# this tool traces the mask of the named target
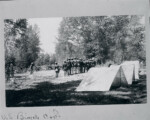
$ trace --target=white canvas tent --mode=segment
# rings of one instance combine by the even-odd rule
[[[80,84],[77,88],[76,91],[109,91],[110,89],[122,86],[127,86],[128,84],[126,78],[124,74],[121,66],[111,66],[111,67],[93,68],[90,70],[85,78]]]
[[[131,65],[121,65],[121,67],[123,71],[127,81],[130,86],[135,79],[135,74],[134,69],[135,71],[135,67],[132,63]]]
[[[123,65],[132,66],[133,64],[134,68],[134,74],[135,80],[138,80],[139,78],[139,70],[140,66],[139,61],[126,61],[122,63],[121,66]],[[129,66],[128,68],[130,68]],[[124,72],[126,72],[125,70]],[[127,69],[127,71],[128,71],[128,70]]]

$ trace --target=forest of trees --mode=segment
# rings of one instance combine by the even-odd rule
[[[55,51],[56,49],[56,53],[52,55],[46,54],[41,52],[40,44],[40,40],[39,33],[40,35],[40,30],[36,24],[32,25],[28,24],[28,19],[16,19],[18,20],[6,19],[4,22],[5,28],[4,26],[5,50],[5,64],[6,66],[12,62],[14,66],[15,66],[21,70],[26,70],[30,65],[33,61],[38,66],[55,64],[53,63],[57,62],[60,64],[68,58],[72,57],[76,57],[85,59],[94,58],[100,63],[104,64],[108,61],[112,61],[118,64],[125,60],[141,60],[146,61],[145,34],[145,28],[144,24],[142,24],[141,20],[144,17],[133,15],[132,16],[126,15],[121,16],[103,16],[81,17],[64,17],[61,22],[58,31],[57,41]]]
[[[82,17],[65,17],[62,21],[59,28],[58,42],[56,46],[56,55],[60,63],[64,60],[69,57],[77,57],[85,59],[94,58],[100,63],[104,63],[107,61],[113,61],[114,63],[118,63],[118,64],[125,60],[141,60],[145,61],[146,57],[145,44],[145,27],[141,22],[142,16],[138,16],[134,15],[131,16],[127,15],[124,15],[120,16],[104,16]]]
[[[28,25],[28,23],[26,19],[21,19],[15,20],[7,19],[4,21],[5,25],[4,32],[6,33],[4,34],[5,40],[5,63],[6,67],[11,61],[13,64],[14,65],[21,69],[28,68],[32,62],[34,62],[38,57],[38,55],[40,51],[39,43],[40,45],[39,34],[39,30],[36,24],[35,26]]]
[[[56,55],[54,54],[50,55],[46,53],[40,53],[38,58],[35,62],[37,66],[47,65],[51,65],[55,64],[56,60]]]
[[[25,19],[11,20],[13,19],[7,19],[4,21],[5,25],[4,32],[6,33],[4,34],[5,40],[5,67],[6,67],[12,63],[16,67],[18,71],[22,72],[27,70],[33,61],[37,66],[45,65],[54,64],[56,60],[55,55],[51,55],[51,57],[49,54],[41,53],[40,43],[40,39],[39,37],[40,31],[37,25],[36,24],[33,26],[28,24],[28,21]]]

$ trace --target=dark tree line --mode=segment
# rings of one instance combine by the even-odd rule
[[[58,61],[61,62],[67,58],[70,57],[90,58],[95,58],[101,63],[105,63],[106,61],[110,61],[110,60],[116,63],[120,63],[125,60],[144,60],[144,62],[146,58],[145,51],[145,28],[143,24],[141,22],[142,16],[138,16],[132,15],[133,16],[125,15],[122,16],[104,16],[82,17],[64,17],[60,25],[58,38],[58,43],[56,46],[56,54],[58,58]]]
[[[41,53],[42,49],[40,47],[40,36],[39,38],[40,31],[37,25],[30,25],[28,24],[28,20],[24,19],[13,20],[11,19],[7,19],[4,21],[5,25],[4,31],[5,35],[5,66],[7,69],[9,64],[10,66],[10,63],[14,63],[13,64],[19,72],[22,72],[27,70],[30,66],[32,62],[34,62],[36,66],[49,65],[53,64],[56,62],[56,58],[55,54],[51,55],[45,53]]]
[[[37,66],[48,65],[50,65],[55,64],[56,60],[56,58],[55,54],[50,55],[46,53],[47,54],[43,53],[40,53],[38,58],[35,62]]]
[[[28,25],[28,21],[25,19],[21,19],[15,20],[7,19],[4,21],[5,25],[4,31],[5,33],[5,64],[6,66],[10,64],[11,62],[15,66],[20,70],[22,70],[28,68],[32,62],[35,62],[38,57],[38,55],[40,51],[40,46],[39,48],[40,43],[39,36],[39,29],[36,24],[35,26]]]
[[[28,20],[24,19],[19,19],[15,20],[9,19],[4,20],[5,26],[4,30],[5,34],[4,33],[5,41],[5,59],[6,67],[11,61],[17,68],[24,69],[29,67],[32,62],[35,62],[38,66],[53,64],[57,61],[61,63],[69,57],[76,57],[86,59],[92,58],[96,58],[99,63],[104,63],[108,61],[112,61],[116,63],[119,63],[125,60],[141,60],[145,61],[146,57],[145,52],[145,26],[141,22],[142,16],[138,16],[132,15],[133,16],[125,15],[123,16],[103,16],[81,17],[65,17],[60,24],[58,37],[57,38],[58,42],[56,45],[56,54],[52,55],[44,54],[41,53],[39,33],[40,31],[37,25],[32,26],[28,24]]]

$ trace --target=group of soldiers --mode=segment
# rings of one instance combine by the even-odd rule
[[[93,59],[84,60],[80,58],[81,59],[77,58],[67,58],[69,59],[65,60],[62,67],[65,73],[65,76],[70,75],[76,74],[83,73],[87,72],[91,67],[95,67],[96,65],[96,61]]]
[[[9,78],[14,78],[14,75],[16,72],[14,65],[11,61],[10,63],[7,63],[5,69],[5,73],[7,82],[9,80],[11,79]],[[32,73],[33,75],[34,69],[35,71],[35,66],[33,62],[32,62],[29,69],[31,75]]]
[[[62,66],[62,68],[64,71],[64,75],[67,76],[75,74],[84,73],[88,71],[91,67],[95,67],[96,65],[96,61],[93,59],[84,60],[80,58],[81,59],[77,58],[67,58],[69,59],[65,60]],[[9,80],[9,78],[13,78],[14,76],[14,67],[13,63],[9,63],[11,64],[7,64],[6,69],[6,79]],[[60,71],[60,67],[61,68],[58,64],[59,63],[55,63],[55,69],[54,67],[56,74],[56,76],[57,78]],[[35,66],[34,62],[32,62],[29,68],[30,74],[34,74],[33,73],[35,70]]]

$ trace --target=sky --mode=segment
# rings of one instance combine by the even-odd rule
[[[44,53],[53,54],[55,53],[55,45],[57,41],[56,37],[58,36],[58,30],[60,23],[62,19],[63,18],[31,18],[33,19],[28,19],[28,23],[31,25],[37,24],[40,30],[39,29],[40,33],[40,44],[41,44],[40,46],[42,49]]]

